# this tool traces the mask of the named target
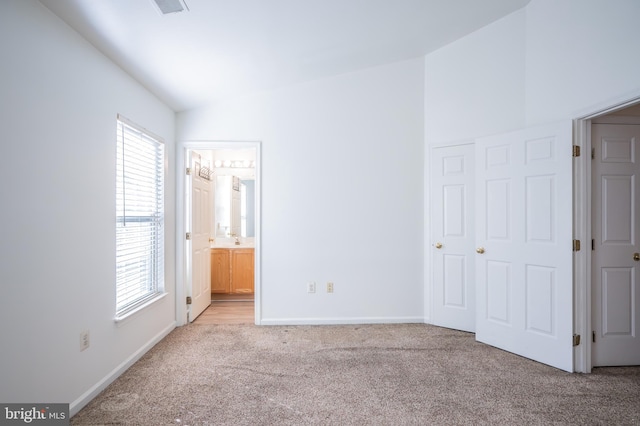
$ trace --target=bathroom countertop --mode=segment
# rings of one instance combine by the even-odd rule
[[[214,242],[211,244],[210,248],[224,248],[228,249],[239,248],[254,248],[255,244],[254,243],[254,238],[250,237],[244,238],[246,237],[240,237],[240,244],[238,245],[235,244],[235,238],[216,238]]]
[[[232,244],[215,244],[210,246],[210,248],[215,249],[245,249],[249,248],[253,249],[255,245],[251,244],[244,244],[242,243],[238,245]]]

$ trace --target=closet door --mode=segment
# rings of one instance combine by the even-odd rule
[[[476,143],[476,339],[480,341],[537,361],[568,371],[573,371],[573,354],[572,205],[572,122],[522,130],[507,134],[478,139]]]
[[[440,326],[473,332],[475,328],[475,299],[474,266],[475,260],[473,204],[475,200],[474,191],[474,144],[459,145],[433,148],[431,152],[431,206],[432,239],[431,246],[433,270],[432,285],[432,323]]]
[[[592,145],[594,152],[592,163],[592,225],[594,244],[592,255],[592,305],[594,341],[592,348],[592,366],[640,365],[640,311],[640,213],[640,187],[638,182],[640,175],[640,125],[626,124],[592,124]]]

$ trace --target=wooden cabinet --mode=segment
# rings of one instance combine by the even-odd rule
[[[240,293],[245,294],[250,294],[254,293],[254,248],[213,248],[211,251],[211,289],[212,293],[227,294],[231,293],[236,294]]]
[[[230,249],[225,249],[213,248],[211,251],[211,293],[230,293]]]
[[[231,266],[230,270],[231,288],[231,293],[254,293],[254,250],[252,247],[247,249],[231,249]]]

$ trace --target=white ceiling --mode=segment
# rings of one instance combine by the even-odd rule
[[[107,56],[176,111],[186,110],[226,97],[288,85],[425,55],[494,21],[525,6],[531,0],[184,0],[191,11],[166,15],[161,15],[151,0],[39,0]]]

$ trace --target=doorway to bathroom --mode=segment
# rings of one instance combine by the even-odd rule
[[[197,318],[201,321],[227,321],[234,317],[241,317],[243,322],[259,324],[260,308],[260,142],[227,142],[199,141],[195,142],[183,142],[178,150],[178,164],[185,164],[185,173],[178,173],[177,197],[179,206],[177,211],[178,237],[178,277],[182,277],[182,284],[177,287],[177,323],[182,325],[192,322]],[[202,191],[202,180],[206,191]]]

